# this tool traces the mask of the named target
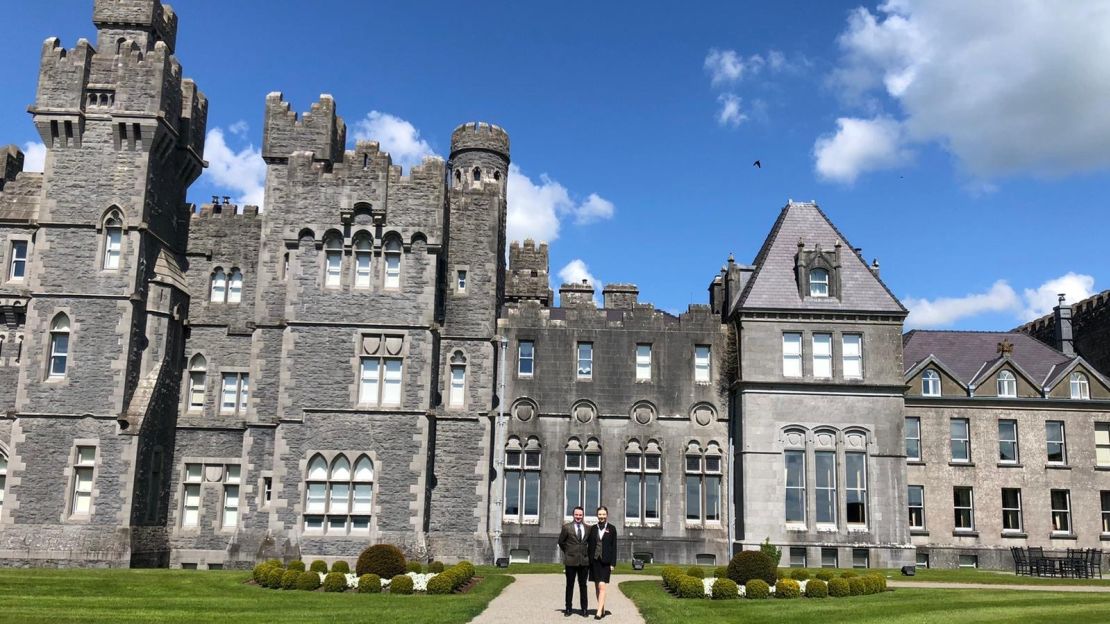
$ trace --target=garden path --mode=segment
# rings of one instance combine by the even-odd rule
[[[592,622],[596,602],[593,596],[593,584],[589,586],[590,615],[587,619],[577,614],[570,617],[563,616],[565,577],[560,574],[514,574],[515,581],[490,603],[484,611],[471,622],[475,624],[518,624],[522,622],[529,624],[575,624]],[[606,609],[611,614],[601,620],[605,624],[643,624],[643,619],[635,606],[618,588],[619,583],[628,580],[645,580],[644,576],[624,575],[613,575],[607,592]],[[575,595],[576,604],[579,596]]]
[[[1023,585],[939,582],[925,581],[898,581],[890,580],[887,586],[891,588],[920,589],[979,589],[995,591],[1011,590],[1024,591],[1065,592],[1081,592],[1104,593],[1110,592],[1110,586],[1074,585]]]

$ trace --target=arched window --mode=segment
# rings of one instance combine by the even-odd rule
[[[355,287],[365,289],[370,288],[371,284],[371,271],[372,243],[368,237],[360,237],[355,243],[356,272],[355,277]]]
[[[103,268],[106,270],[118,270],[120,266],[121,249],[122,243],[123,228],[122,217],[118,211],[112,211],[107,217],[104,223],[105,239]]]
[[[479,167],[475,167],[473,170],[473,179],[476,183],[477,182],[481,180],[481,171]]]
[[[210,302],[222,303],[226,300],[227,286],[227,276],[222,268],[217,267],[212,274],[210,289]]]
[[[337,237],[329,237],[325,243],[325,286],[330,287],[339,287],[341,284],[342,262],[342,241]]]
[[[506,521],[511,522],[531,523],[538,522],[540,501],[541,469],[541,447],[537,438],[531,436],[523,445],[518,437],[513,436],[508,441],[505,452],[505,501],[504,516]]]
[[[465,394],[466,386],[465,382],[466,372],[466,358],[462,351],[456,351],[453,355],[450,362],[450,377],[449,400],[449,406],[453,408],[460,408],[465,406]]]
[[[1001,371],[997,378],[997,393],[999,397],[1016,397],[1016,380],[1014,374],[1008,371]]]
[[[1090,399],[1090,387],[1088,378],[1085,374],[1078,372],[1073,372],[1070,377],[1070,398],[1078,400],[1086,400]]]
[[[68,362],[70,330],[70,320],[63,312],[53,318],[50,329],[50,348],[48,378],[62,378],[66,376]]]
[[[686,519],[688,523],[719,523],[721,519],[722,454],[719,445],[711,441],[703,452],[697,441],[691,441],[687,447],[685,458],[686,462]]]
[[[597,439],[590,438],[584,447],[577,438],[572,438],[567,445],[565,455],[565,504],[564,515],[567,520],[573,517],[573,507],[582,506],[586,517],[596,518],[596,512],[601,500],[601,450]]]
[[[325,533],[329,535],[365,535],[369,533],[369,523],[372,506],[374,470],[372,462],[367,456],[361,455],[356,459],[353,472],[349,458],[341,452],[333,457],[330,466],[322,455],[318,454],[312,457],[308,464],[306,475],[304,518],[305,531],[309,533]]]
[[[659,524],[661,516],[661,455],[658,443],[653,440],[647,443],[646,448],[642,448],[637,440],[631,440],[625,449],[625,522],[633,524]]]
[[[242,295],[242,272],[238,269],[232,269],[229,276],[227,300],[228,303],[240,303]]]
[[[826,269],[820,268],[816,268],[809,271],[809,284],[810,296],[815,297],[829,297],[829,273]]]
[[[941,396],[941,386],[939,373],[932,369],[926,369],[922,375],[922,395],[927,396],[937,397]]]
[[[385,288],[390,288],[395,289],[400,287],[401,263],[402,244],[397,238],[391,238],[385,245],[385,277],[384,284]]]
[[[203,410],[205,403],[207,363],[205,357],[199,354],[195,354],[190,362],[189,369],[189,411],[198,411]]]

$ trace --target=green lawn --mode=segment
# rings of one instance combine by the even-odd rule
[[[793,624],[856,624],[881,623],[922,624],[1019,623],[1023,624],[1072,622],[1079,623],[1110,622],[1110,596],[1100,593],[1065,593],[1008,591],[900,589],[877,595],[834,599],[754,600],[719,601],[705,600],[680,600],[666,593],[658,580],[624,581],[619,587],[636,605],[648,624],[733,624],[737,622],[748,624],[789,622]]]
[[[253,622],[272,624],[279,622],[393,622],[439,624],[465,623],[475,616],[513,580],[503,575],[486,577],[467,594],[448,596],[401,596],[271,590],[244,584],[250,573],[225,571],[0,569],[0,622],[38,623],[71,622],[231,622],[238,624]]]
[[[477,574],[483,576],[512,574],[563,574],[564,566],[560,563],[540,563],[518,564],[513,563],[507,568],[498,568],[494,566],[482,565],[476,566]],[[648,564],[642,572],[633,570],[630,563],[624,562],[616,566],[615,574],[629,574],[653,576],[659,576],[665,564]],[[708,575],[712,577],[712,568],[705,568]]]
[[[896,570],[883,570],[890,579],[911,582],[920,581],[962,583],[979,583],[996,585],[1079,585],[1110,586],[1110,578],[1102,579],[1077,579],[1018,576],[1010,573],[986,570],[970,569],[918,569],[914,577],[904,577]]]

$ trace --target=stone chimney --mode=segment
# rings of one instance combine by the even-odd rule
[[[1072,310],[1070,305],[1065,304],[1065,294],[1058,294],[1058,304],[1054,309],[1055,340],[1056,348],[1069,357],[1074,357],[1075,353],[1073,341],[1072,316]]]
[[[636,305],[638,301],[638,288],[635,284],[623,283],[615,283],[613,284],[606,284],[603,290],[603,307],[607,309],[633,309]]]
[[[593,299],[595,290],[593,285],[584,279],[579,284],[571,283],[566,283],[561,286],[559,290],[560,300],[560,306],[564,308],[585,307],[594,308],[595,304]]]

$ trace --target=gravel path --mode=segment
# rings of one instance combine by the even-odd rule
[[[472,620],[473,624],[518,624],[522,622],[529,624],[576,624],[595,621],[593,617],[596,607],[593,591],[593,583],[589,584],[588,591],[590,610],[588,619],[576,614],[569,617],[563,616],[565,577],[560,574],[514,574],[515,581],[490,603],[484,612]],[[613,575],[607,591],[606,609],[610,614],[602,619],[603,624],[643,624],[643,619],[634,605],[618,588],[619,583],[626,580],[642,580],[649,577],[630,575]],[[578,604],[577,588],[574,603]]]
[[[1110,586],[1058,585],[1017,585],[970,583],[960,583],[916,581],[912,582],[902,581],[888,581],[888,586],[892,588],[919,589],[980,589],[997,591],[1008,590],[1054,592],[1080,592],[1103,593],[1110,592]]]

